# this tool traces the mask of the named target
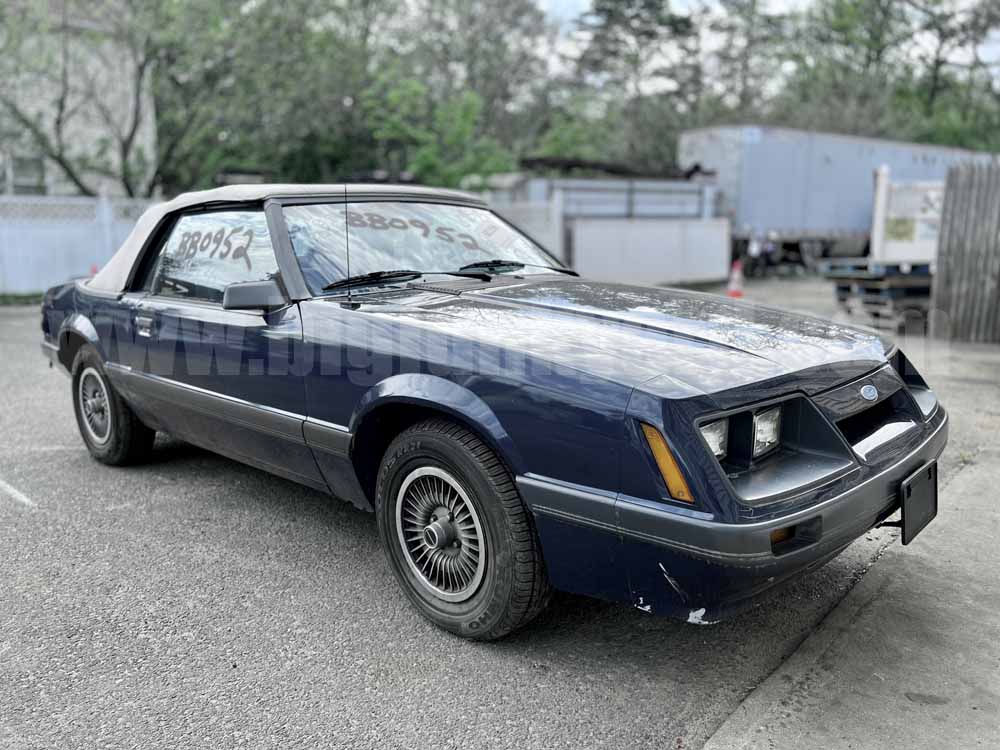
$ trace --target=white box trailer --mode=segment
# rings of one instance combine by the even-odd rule
[[[680,135],[678,152],[679,164],[687,168],[697,164],[716,173],[716,183],[720,190],[720,215],[730,219],[734,239],[744,242],[752,237],[775,239],[788,246],[814,241],[825,256],[839,242],[838,254],[863,254],[872,225],[876,168],[887,165],[895,181],[944,181],[949,166],[971,160],[989,162],[991,154],[954,148],[779,128],[742,125],[689,130]]]
[[[830,262],[825,276],[834,282],[835,297],[846,311],[867,316],[872,325],[889,330],[923,332],[930,307],[932,285],[942,214],[945,182],[936,180],[896,181],[889,168],[883,165],[876,170],[870,252],[866,258],[842,258]]]

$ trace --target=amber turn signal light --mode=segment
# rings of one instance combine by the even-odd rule
[[[793,537],[795,526],[791,527],[786,527],[777,529],[771,532],[770,537],[772,546],[777,545]]]
[[[674,457],[661,433],[654,427],[645,423],[640,423],[645,437],[671,497],[676,500],[693,503],[694,499]]]

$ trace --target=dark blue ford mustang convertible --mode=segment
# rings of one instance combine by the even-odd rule
[[[937,510],[936,460],[947,443],[947,417],[934,394],[901,352],[867,331],[697,293],[592,282],[573,273],[470,195],[407,186],[240,186],[186,195],[148,210],[118,253],[94,278],[50,289],[43,304],[44,352],[71,375],[75,414],[85,444],[96,460],[115,466],[143,460],[158,430],[373,510],[387,558],[405,594],[424,616],[457,635],[496,639],[529,622],[544,606],[553,588],[629,603],[642,610],[706,624],[744,607],[765,590],[828,561],[864,532],[899,512],[904,544],[925,527]]]

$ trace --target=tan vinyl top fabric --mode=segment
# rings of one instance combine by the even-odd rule
[[[209,190],[184,193],[169,201],[153,205],[144,212],[120,248],[97,274],[87,282],[87,287],[101,292],[116,293],[124,291],[131,271],[150,234],[166,216],[176,211],[219,203],[259,202],[272,198],[329,196],[334,199],[342,199],[346,189],[347,199],[403,198],[448,201],[485,206],[481,198],[464,192],[403,185],[356,184],[263,184],[259,185],[232,185]]]

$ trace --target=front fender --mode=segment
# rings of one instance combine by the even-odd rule
[[[526,471],[524,461],[512,439],[491,408],[475,393],[463,386],[435,375],[415,373],[394,375],[381,381],[366,392],[353,413],[350,422],[350,432],[356,434],[365,417],[374,410],[393,403],[421,406],[445,413],[479,433],[504,460],[515,474],[522,474]]]

